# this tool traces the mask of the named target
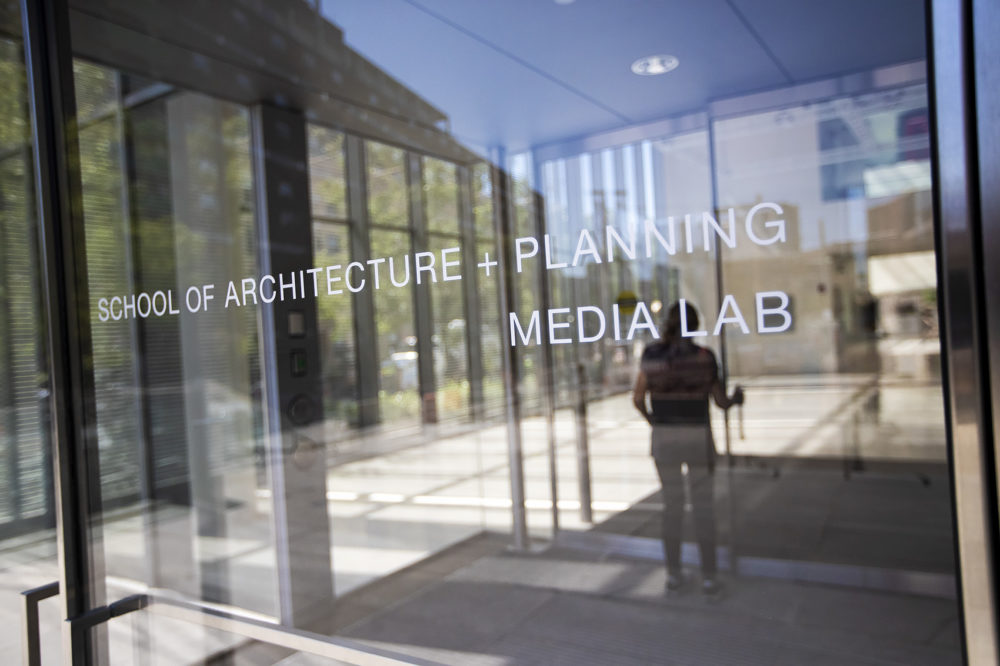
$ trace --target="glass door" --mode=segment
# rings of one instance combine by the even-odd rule
[[[128,4],[89,2],[23,4],[26,25],[0,7],[0,219],[0,471],[11,490],[0,494],[0,538],[58,526],[29,544],[11,542],[12,570],[40,586],[61,570],[62,589],[46,584],[27,595],[30,659],[55,660],[43,600],[61,592],[64,660],[75,663],[295,663],[301,652],[347,663],[573,660],[652,662],[672,646],[696,663],[724,658],[723,648],[769,663],[886,658],[912,663],[961,663],[965,639],[956,552],[981,568],[958,528],[949,426],[941,211],[937,207],[925,16],[911,7],[800,7],[795,2],[642,3],[634,9],[570,0],[506,9],[453,2]]]
[[[884,89],[784,106],[777,94],[725,100],[726,116],[710,117],[709,127],[544,161],[542,169],[550,243],[565,250],[552,261],[570,263],[584,236],[602,235],[601,265],[587,256],[593,287],[571,290],[566,306],[603,303],[622,339],[606,350],[588,343],[588,432],[594,533],[635,539],[608,542],[643,550],[662,532],[658,478],[639,462],[649,451],[620,446],[622,428],[646,431],[632,404],[643,349],[662,339],[669,306],[681,299],[693,306],[702,323],[687,321],[680,335],[716,356],[720,380],[745,388],[747,404],[712,411],[715,452],[727,473],[715,477],[720,554],[802,561],[825,565],[893,568],[953,576],[936,281],[926,85],[921,67],[909,68],[910,79]],[[794,516],[782,510],[800,483],[818,492],[813,509]],[[893,516],[893,526],[878,523],[868,504],[915,508]],[[572,446],[567,445],[561,473],[576,477]],[[599,330],[601,318],[587,306],[578,312]],[[880,546],[852,552],[851,540],[875,542]],[[564,527],[579,519],[574,505],[563,513]],[[624,313],[620,294],[642,297]],[[608,363],[620,357],[622,380]],[[575,498],[575,482],[563,486]]]

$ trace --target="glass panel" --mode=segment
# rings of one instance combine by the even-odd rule
[[[368,209],[371,224],[405,227],[409,225],[408,181],[406,175],[405,152],[393,147],[373,142],[366,142]]]
[[[930,489],[945,482],[946,447],[939,357],[926,87],[920,83],[884,92],[834,98],[809,107],[795,106],[718,121],[716,131],[720,208],[732,207],[745,218],[765,188],[779,206],[761,214],[760,233],[770,239],[782,228],[773,220],[784,219],[784,240],[771,246],[724,251],[724,290],[747,303],[778,275],[786,276],[788,311],[794,320],[779,340],[732,336],[729,364],[757,398],[745,407],[746,426],[732,447],[739,453],[842,462],[858,489],[834,505],[839,527],[828,539],[791,542],[774,538],[761,524],[795,524],[795,518],[768,507],[752,514],[737,513],[739,540],[749,552],[772,556],[777,552],[800,559],[909,570],[951,571],[953,565],[948,530],[929,528],[926,519],[948,525],[945,487],[920,493],[906,483],[907,469],[919,469]],[[779,502],[799,479],[771,486],[763,501]],[[887,479],[866,478],[865,469],[881,465],[894,474]],[[748,478],[733,490],[742,496],[761,492]],[[860,492],[879,491],[878,509],[861,499]],[[903,507],[922,500],[932,502],[918,515]],[[845,547],[869,532],[866,550]],[[740,163],[739,177],[729,165]],[[808,171],[791,165],[812,164]]]
[[[466,341],[467,329],[462,280],[445,280],[442,271],[440,281],[432,284],[432,296],[434,368],[436,388],[436,403],[439,421],[464,420],[469,416],[468,350]],[[430,235],[428,250],[434,253],[440,262],[460,261],[461,246],[457,238]],[[451,278],[461,274],[462,267],[449,268]]]
[[[323,413],[330,432],[328,437],[335,438],[344,434],[343,426],[357,424],[356,356],[351,302],[346,294],[320,299],[317,304],[318,308],[319,330],[324,406]],[[350,263],[349,252],[349,229],[347,225],[319,222],[313,224],[314,255],[317,266],[345,267]]]
[[[548,556],[563,573],[594,552],[662,557],[654,576],[637,557],[622,566],[643,580],[644,601],[691,577],[711,596],[720,582],[740,594],[784,594],[806,605],[816,600],[814,584],[836,581],[854,614],[872,598],[913,609],[908,593],[949,596],[954,589],[952,544],[936,325],[922,18],[918,15],[778,6],[686,7],[684,27],[664,32],[677,8],[646,8],[641,18],[593,3],[557,2],[511,19],[483,6],[396,7],[407,29],[386,33],[381,12],[333,2],[323,10],[352,47],[428,104],[409,97],[409,117],[468,150],[478,264],[497,225],[506,226],[513,260],[506,285],[478,265],[474,314],[480,323],[468,347],[480,350],[481,385],[470,362],[470,397],[483,396],[483,413],[501,414],[507,398],[519,411],[505,433],[523,461],[528,536],[547,540],[553,488],[562,531],[553,541],[581,548]],[[891,25],[899,39],[882,49],[814,49],[824,35],[874,31]],[[402,641],[432,607],[414,600],[393,626],[369,624],[359,637]],[[936,592],[857,582],[884,570],[935,580]],[[461,300],[439,281],[430,290],[436,334],[443,307]],[[385,139],[418,155],[442,157],[441,143],[393,139]],[[709,646],[685,635],[672,642],[692,648],[692,662],[720,660]],[[505,395],[497,353],[511,353],[517,384]],[[589,615],[576,639],[615,635]],[[699,633],[717,638],[732,630],[732,622],[717,615]],[[463,83],[489,72],[492,86],[473,95]],[[956,605],[939,597],[935,606],[953,627]],[[485,501],[501,501],[507,490],[487,480]],[[761,649],[762,659],[795,659],[789,649]],[[502,575],[524,584],[526,571],[511,563]],[[809,578],[793,591],[773,576],[801,576]],[[554,614],[553,627],[570,627],[568,611]],[[705,47],[705,34],[722,37],[725,48]],[[429,193],[425,191],[429,229],[437,229]],[[515,340],[495,339],[505,323],[511,324]],[[496,306],[501,288],[512,296],[504,310]],[[933,657],[955,660],[953,645]],[[503,481],[521,487],[516,468]],[[464,44],[471,34],[490,49]],[[462,654],[489,652],[482,642]],[[538,578],[560,576],[555,564]],[[464,606],[447,596],[449,611]],[[504,455],[487,444],[483,455]]]
[[[505,393],[503,378],[503,347],[504,343],[499,308],[499,297],[496,280],[492,280],[487,276],[476,276],[480,278],[477,284],[478,302],[480,322],[480,344],[482,351],[483,379],[483,410],[486,417],[498,417],[504,415]],[[477,245],[477,256],[486,260],[490,256],[496,261],[497,253],[496,244],[488,241],[480,241]]]
[[[494,224],[493,197],[492,185],[489,165],[481,162],[474,165],[471,170],[471,178],[473,198],[473,207],[475,234],[482,238],[492,238],[495,234]]]
[[[79,133],[84,215],[91,223],[86,226],[88,281],[118,294],[134,293],[131,263],[122,259],[129,256],[130,225],[125,190],[123,154],[123,118],[119,105],[116,72],[87,63],[76,62],[74,70],[80,92],[81,111],[89,106],[93,115],[91,122],[82,126]],[[113,504],[133,501],[141,495],[140,451],[134,444],[142,438],[141,407],[129,387],[134,385],[139,368],[131,351],[135,334],[127,321],[121,320],[108,326],[96,327],[92,333],[95,381],[102,386],[96,404],[98,431],[103,440],[101,449],[102,493],[105,501]]]
[[[97,4],[73,13],[88,272],[92,301],[103,540],[108,598],[149,587],[439,662],[658,662],[668,653],[690,663],[957,662],[962,660],[938,325],[924,17],[912,7],[775,2],[647,3],[635,11],[595,2],[493,3],[223,3],[193,3],[181,15],[153,2]],[[44,497],[21,458],[45,412],[25,395],[43,385],[36,319],[6,291],[32,274],[30,183],[23,128],[12,122],[0,132],[4,235],[0,371],[22,378],[5,386],[1,473]],[[153,660],[222,660],[277,663],[289,656],[162,624],[133,639],[108,631],[114,660],[129,660],[129,642],[148,641]],[[18,45],[0,58],[7,116],[25,113]],[[0,502],[0,519],[15,522],[22,507],[48,515],[16,491]],[[417,249],[436,253],[434,276],[417,286]],[[461,280],[443,280],[442,250],[464,257]],[[459,226],[470,202],[473,233]]]
[[[22,658],[21,599],[19,592],[54,581],[58,576],[51,464],[49,381],[36,204],[26,76],[17,3],[0,8],[0,567],[4,572],[4,584],[0,599],[0,611],[6,619],[0,651],[0,663],[16,663]],[[56,598],[39,604],[40,639],[43,646],[58,645],[61,620]],[[59,657],[53,649],[45,648],[46,659]]]
[[[76,68],[81,99],[104,99],[100,113],[79,133],[92,316],[102,499],[104,507],[104,558],[106,575],[276,615],[273,582],[275,554],[268,515],[258,509],[262,423],[256,313],[251,308],[209,308],[210,298],[226,299],[224,286],[234,276],[253,275],[256,264],[251,187],[248,113],[242,108],[201,95],[179,92],[134,106],[124,105],[117,94],[117,72],[82,63]]]
[[[4,379],[0,391],[0,471],[7,491],[0,494],[0,522],[13,530],[24,519],[50,516],[52,510],[49,484],[45,358],[43,322],[40,315],[39,274],[31,171],[32,165],[29,128],[26,117],[25,71],[19,42],[0,38],[0,86],[5,98],[0,110],[3,127],[0,138],[0,260],[0,370]]]
[[[454,164],[431,158],[423,158],[423,187],[428,231],[457,234],[459,230],[458,197],[456,174],[456,168]]]
[[[40,313],[39,274],[31,169],[32,165],[29,127],[26,116],[25,72],[20,42],[0,38],[0,90],[4,90],[4,101],[0,107],[3,129],[0,133],[0,278],[0,369],[3,377],[0,401],[0,474],[4,480],[5,492],[0,493],[0,525],[16,532],[21,521],[30,518],[51,517],[51,493],[48,464],[46,367],[43,324]]]
[[[80,82],[77,98],[77,112],[83,127],[90,123],[103,117],[113,116],[119,96],[122,92],[120,88],[120,76],[112,70],[85,62],[74,61],[74,78]]]
[[[344,148],[344,134],[310,124],[309,128],[310,182],[313,216],[327,219],[346,220],[348,215],[346,195]]]
[[[379,406],[381,421],[388,424],[416,423],[420,419],[421,409],[417,340],[414,321],[412,257],[407,253],[410,245],[409,231],[371,230],[371,248],[373,257],[387,257],[389,283],[383,288],[374,291],[375,317],[379,368]]]

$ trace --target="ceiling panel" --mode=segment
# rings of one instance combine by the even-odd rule
[[[754,30],[798,82],[866,70],[897,63],[923,59],[926,53],[924,14],[924,3],[920,0],[838,0],[834,2],[810,2],[787,0],[731,0],[735,8],[743,14]]]
[[[589,101],[518,62],[402,0],[327,0],[323,6],[324,14],[345,31],[345,42],[447,114],[453,134],[475,147],[529,145],[559,133],[583,134],[597,127],[615,127],[624,121],[611,111]]]
[[[568,5],[532,0],[512,0],[501,3],[482,3],[459,0],[408,0],[412,3],[475,35],[543,71],[556,80],[617,111],[625,121],[640,122],[703,107],[705,99],[737,89],[756,89],[785,83],[784,76],[724,0],[629,1],[616,3],[579,1]],[[679,57],[682,66],[667,76],[642,77],[631,74],[630,64],[639,57],[664,53]]]
[[[461,0],[323,0],[322,11],[327,18],[343,29],[345,42],[449,116],[454,135],[476,148],[501,146],[511,152],[704,109],[710,100],[773,88],[807,80],[921,58],[923,53],[923,6],[915,0],[841,0],[834,4],[793,0],[579,0],[567,4],[553,0],[465,1]],[[681,66],[665,76],[639,77],[628,69],[635,58],[659,53],[677,55]]]

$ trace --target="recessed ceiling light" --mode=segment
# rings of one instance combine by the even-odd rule
[[[563,5],[567,5],[571,4],[576,1],[574,0],[555,0],[556,4]]]
[[[650,76],[664,74],[676,69],[679,65],[679,59],[671,55],[654,55],[641,58],[632,63],[631,70],[635,74],[643,76]]]

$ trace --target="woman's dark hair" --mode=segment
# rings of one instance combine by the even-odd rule
[[[675,339],[681,337],[681,302],[679,301],[670,306],[664,325],[664,333],[663,337],[666,339]],[[685,311],[686,327],[689,330],[697,330],[699,319],[696,309],[690,303],[684,302]]]

